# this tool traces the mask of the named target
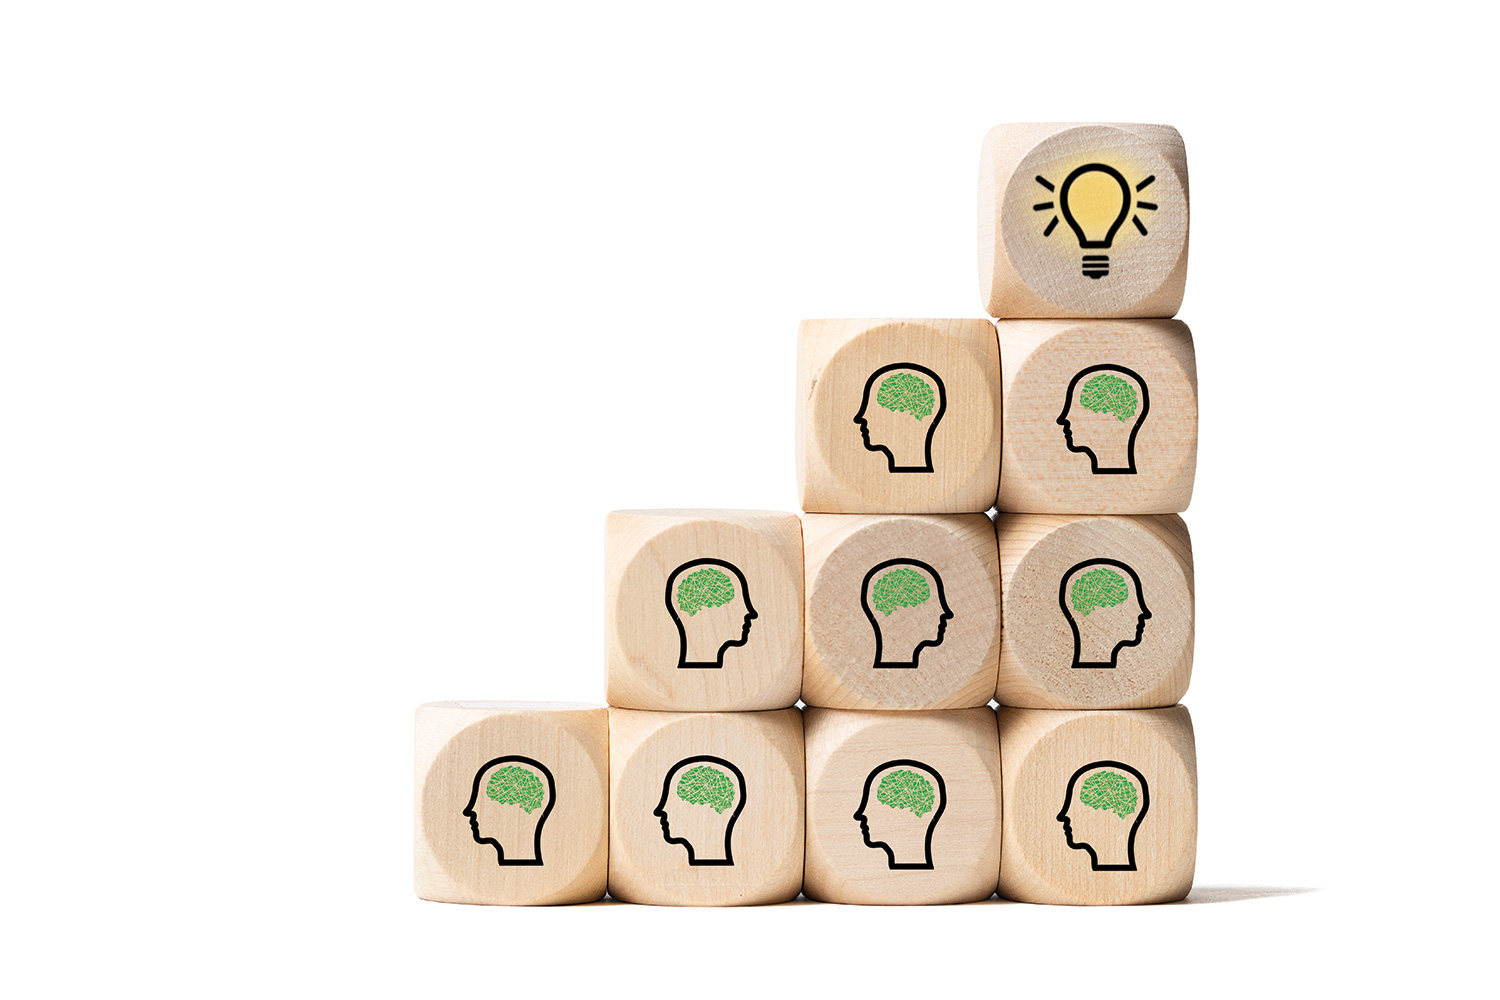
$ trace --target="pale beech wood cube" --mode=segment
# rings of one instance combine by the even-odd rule
[[[614,707],[666,711],[750,711],[791,707],[797,702],[801,686],[803,581],[801,521],[795,514],[765,511],[705,510],[625,510],[607,515],[606,699]]]
[[[1089,905],[1158,903],[1183,899],[1192,887],[1196,856],[1197,782],[1193,726],[1186,707],[1125,711],[1064,711],[1000,708],[999,729],[1005,803],[999,889],[1000,896],[1022,902]]]
[[[857,711],[807,708],[807,852],[804,891],[807,897],[828,902],[875,904],[942,904],[984,900],[995,892],[1001,847],[1000,759],[994,711],[987,707],[947,711],[917,712]]]
[[[562,703],[477,701],[424,703],[416,714],[415,888],[421,898],[446,902],[493,904],[553,904],[590,902],[601,898],[605,892],[608,857],[608,716],[606,707]]]
[[[999,364],[993,327],[985,320],[855,320],[821,319],[802,322],[799,337],[796,445],[799,493],[804,511],[839,513],[983,512],[993,507],[1001,441],[997,421]]]
[[[1192,666],[1194,634],[1194,583],[1191,541],[1186,525],[1178,515],[1149,516],[1001,514],[997,521],[1005,626],[995,698],[1001,705],[1035,708],[1084,709],[1158,708],[1175,705],[1188,688]]]
[[[767,904],[789,901],[799,895],[803,873],[805,818],[805,771],[802,712],[794,708],[767,712],[694,714],[634,711],[610,708],[610,831],[609,892],[617,900],[646,904],[718,906]]]
[[[1008,320],[997,323],[1002,366],[1004,447],[998,501],[1001,512],[1149,514],[1182,512],[1190,503],[1196,467],[1198,418],[1196,361],[1189,327],[1175,320]]]
[[[989,314],[998,317],[1172,317],[1182,304],[1187,270],[1189,217],[1187,165],[1183,140],[1175,129],[1165,125],[1031,123],[995,126],[984,138],[981,161],[979,208],[979,270],[981,297]]]
[[[993,693],[1000,647],[999,571],[994,526],[987,515],[978,513],[941,515],[867,515],[809,514],[804,517],[807,607],[802,700],[812,706],[865,709],[947,709],[986,705]]]

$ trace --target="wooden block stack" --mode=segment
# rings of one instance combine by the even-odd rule
[[[806,602],[803,688],[807,728],[807,852],[804,891],[811,899],[850,903],[956,903],[989,898],[996,890],[1001,845],[1000,752],[994,711],[990,707],[1002,644],[998,555],[990,509],[994,504],[1001,460],[999,357],[994,327],[986,320],[808,320],[799,334],[797,470],[805,523]]]
[[[1191,887],[1196,841],[1196,781],[1191,720],[1178,702],[1190,679],[1193,633],[1193,567],[1186,525],[1196,454],[1196,380],[1190,331],[1174,319],[1186,281],[1187,171],[1181,138],[1164,125],[999,126],[985,138],[981,182],[981,285],[991,320],[808,320],[800,327],[796,470],[804,515],[761,511],[617,511],[607,517],[606,707],[442,702],[418,710],[417,894],[433,900],[500,903],[584,902],[608,893],[622,901],[682,905],[770,904],[795,898],[874,904],[961,903],[1000,895],[1030,902],[1133,903],[1180,899]]]
[[[805,772],[803,719],[797,707],[802,665],[802,530],[796,514],[758,511],[661,510],[613,512],[606,521],[606,672],[610,725],[610,815],[609,892],[626,902],[687,905],[728,905],[784,902],[796,898],[803,882]]]
[[[1005,811],[999,893],[1014,900],[1055,903],[1141,903],[1180,899],[1191,889],[1196,845],[1196,769],[1191,719],[1178,700],[1188,686],[1193,646],[1193,574],[1189,532],[1179,515],[1191,498],[1197,447],[1196,369],[1190,330],[1172,318],[1184,297],[1188,235],[1188,185],[1184,145],[1176,130],[1164,126],[1026,124],[993,128],[983,144],[980,187],[980,282],[987,309],[998,321],[1003,402],[997,524],[1002,598],[1006,619],[997,686]]]

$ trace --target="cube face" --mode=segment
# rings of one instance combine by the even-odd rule
[[[807,851],[804,892],[811,898],[829,902],[879,904],[934,904],[968,902],[989,898],[995,890],[1001,850],[1000,760],[994,712],[987,707],[942,712],[878,712],[807,708]]]
[[[993,524],[985,514],[925,515],[862,515],[810,514],[804,517],[807,600],[803,700],[810,706],[867,709],[947,709],[986,705],[994,690],[1000,645],[999,573]]]
[[[803,581],[801,523],[796,515],[782,512],[665,510],[612,512],[607,519],[607,699],[612,706],[661,711],[748,711],[784,708],[796,704],[801,686]]]
[[[998,358],[993,328],[986,320],[807,320],[800,326],[797,442],[799,492],[804,511],[837,513],[983,512],[992,507],[999,467]]]
[[[449,902],[496,904],[584,903],[602,898],[607,878],[608,718],[604,706],[513,702],[439,702],[419,707],[416,727],[416,893],[425,899]]]
[[[660,905],[748,905],[783,902],[797,897],[803,880],[805,773],[802,715],[796,708],[770,712],[689,714],[610,709],[610,800],[609,891],[617,900]]]
[[[998,509],[1011,512],[1144,514],[1182,512],[1190,503],[1196,467],[1198,417],[1196,367],[1191,335],[1186,325],[1173,320],[1020,320],[998,322],[1002,366],[1004,443]]]
[[[1095,905],[1167,902],[1183,898],[1191,889],[1196,858],[1197,782],[1192,720],[1184,706],[1163,709],[1113,712],[1072,712],[1003,708],[998,712],[1005,808],[999,888],[1000,896],[1022,902]]]
[[[1189,219],[1187,168],[1183,140],[1176,130],[1163,125],[1037,123],[997,126],[986,135],[982,152],[979,211],[981,296],[991,316],[1010,318],[1043,317],[1172,317],[1181,305],[1186,279]]]
[[[1157,708],[1175,705],[1187,689],[1191,674],[1194,634],[1194,587],[1191,543],[1186,524],[1176,515],[1134,517],[1004,514],[997,519],[1005,625],[995,700],[1002,705],[1036,708],[1085,709]]]

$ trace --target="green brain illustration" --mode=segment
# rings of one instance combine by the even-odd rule
[[[882,779],[877,791],[877,801],[894,809],[908,809],[920,818],[933,809],[935,797],[933,785],[928,779],[911,770],[899,769],[888,772]]]
[[[729,603],[735,596],[733,582],[729,576],[717,569],[706,567],[686,575],[679,583],[676,596],[678,607],[691,617],[704,607],[718,607]]]
[[[735,783],[720,770],[708,766],[700,765],[688,769],[679,780],[676,791],[677,796],[688,803],[709,805],[717,812],[722,814],[734,804]]]
[[[936,398],[933,388],[923,378],[908,372],[895,372],[881,382],[876,397],[877,405],[894,412],[907,412],[920,421],[932,413],[935,405]]]
[[[1084,805],[1094,809],[1105,809],[1113,812],[1122,819],[1134,813],[1139,801],[1134,783],[1122,775],[1112,771],[1098,771],[1084,781],[1080,794],[1080,800]]]
[[[896,568],[879,578],[871,590],[871,600],[877,610],[888,616],[898,607],[915,607],[928,601],[931,595],[928,582],[922,574],[910,568]]]
[[[486,796],[500,804],[512,804],[518,806],[528,813],[542,806],[545,796],[543,783],[536,774],[525,768],[514,766],[504,766],[493,772],[485,788]]]
[[[1079,403],[1087,409],[1100,414],[1112,413],[1123,423],[1137,412],[1139,401],[1136,389],[1128,380],[1112,374],[1100,374],[1086,382],[1080,394]]]
[[[1125,579],[1119,574],[1111,570],[1099,568],[1082,574],[1073,583],[1070,593],[1070,602],[1074,610],[1086,616],[1095,608],[1116,606],[1124,602],[1129,595]]]

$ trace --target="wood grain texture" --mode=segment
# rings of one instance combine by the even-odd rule
[[[1196,854],[1197,820],[1196,759],[1192,723],[1185,706],[1149,710],[1084,712],[1005,708],[998,710],[1004,810],[999,894],[1021,902],[1088,905],[1157,903],[1183,899],[1192,887]]]
[[[796,514],[766,511],[700,510],[613,511],[606,520],[606,698],[612,706],[650,710],[707,711],[749,711],[791,707],[799,697],[802,668],[803,565],[801,523]]]
[[[878,712],[807,708],[807,855],[804,891],[809,898],[830,902],[876,904],[940,904],[985,900],[994,893],[1000,859],[1000,760],[994,712],[988,707],[938,712]]]
[[[1004,444],[998,498],[998,509],[1011,512],[1147,514],[1182,512],[1190,504],[1196,467],[1198,419],[1196,361],[1190,329],[1178,320],[1008,320],[997,323],[1002,366]]]
[[[1036,708],[1083,709],[1155,708],[1176,705],[1188,688],[1192,668],[1194,633],[1194,584],[1192,550],[1187,526],[1178,515],[1145,516],[1001,514],[997,521],[1005,625],[995,697],[1001,705]]]
[[[495,904],[552,904],[589,902],[603,897],[607,876],[608,720],[605,706],[517,702],[438,702],[421,705],[416,716],[415,890],[421,898],[447,902]]]
[[[999,573],[993,522],[984,514],[920,515],[866,515],[810,514],[804,516],[806,582],[803,699],[810,706],[864,709],[941,709],[986,705],[994,690],[1000,645]]]
[[[1189,218],[1188,177],[1185,149],[1179,132],[1165,125],[1079,123],[1029,123],[997,126],[986,135],[981,154],[979,202],[979,272],[981,299],[990,315],[998,317],[1172,317],[1182,304],[1187,270]]]
[[[999,467],[998,358],[993,327],[985,320],[820,320],[803,321],[799,335],[796,455],[799,493],[805,511],[840,513],[905,513],[984,512],[992,507]]]
[[[785,902],[799,895],[803,872],[805,821],[805,769],[802,713],[795,708],[769,712],[688,714],[610,709],[610,793],[611,799],[609,892],[617,900],[660,905],[732,906]]]

